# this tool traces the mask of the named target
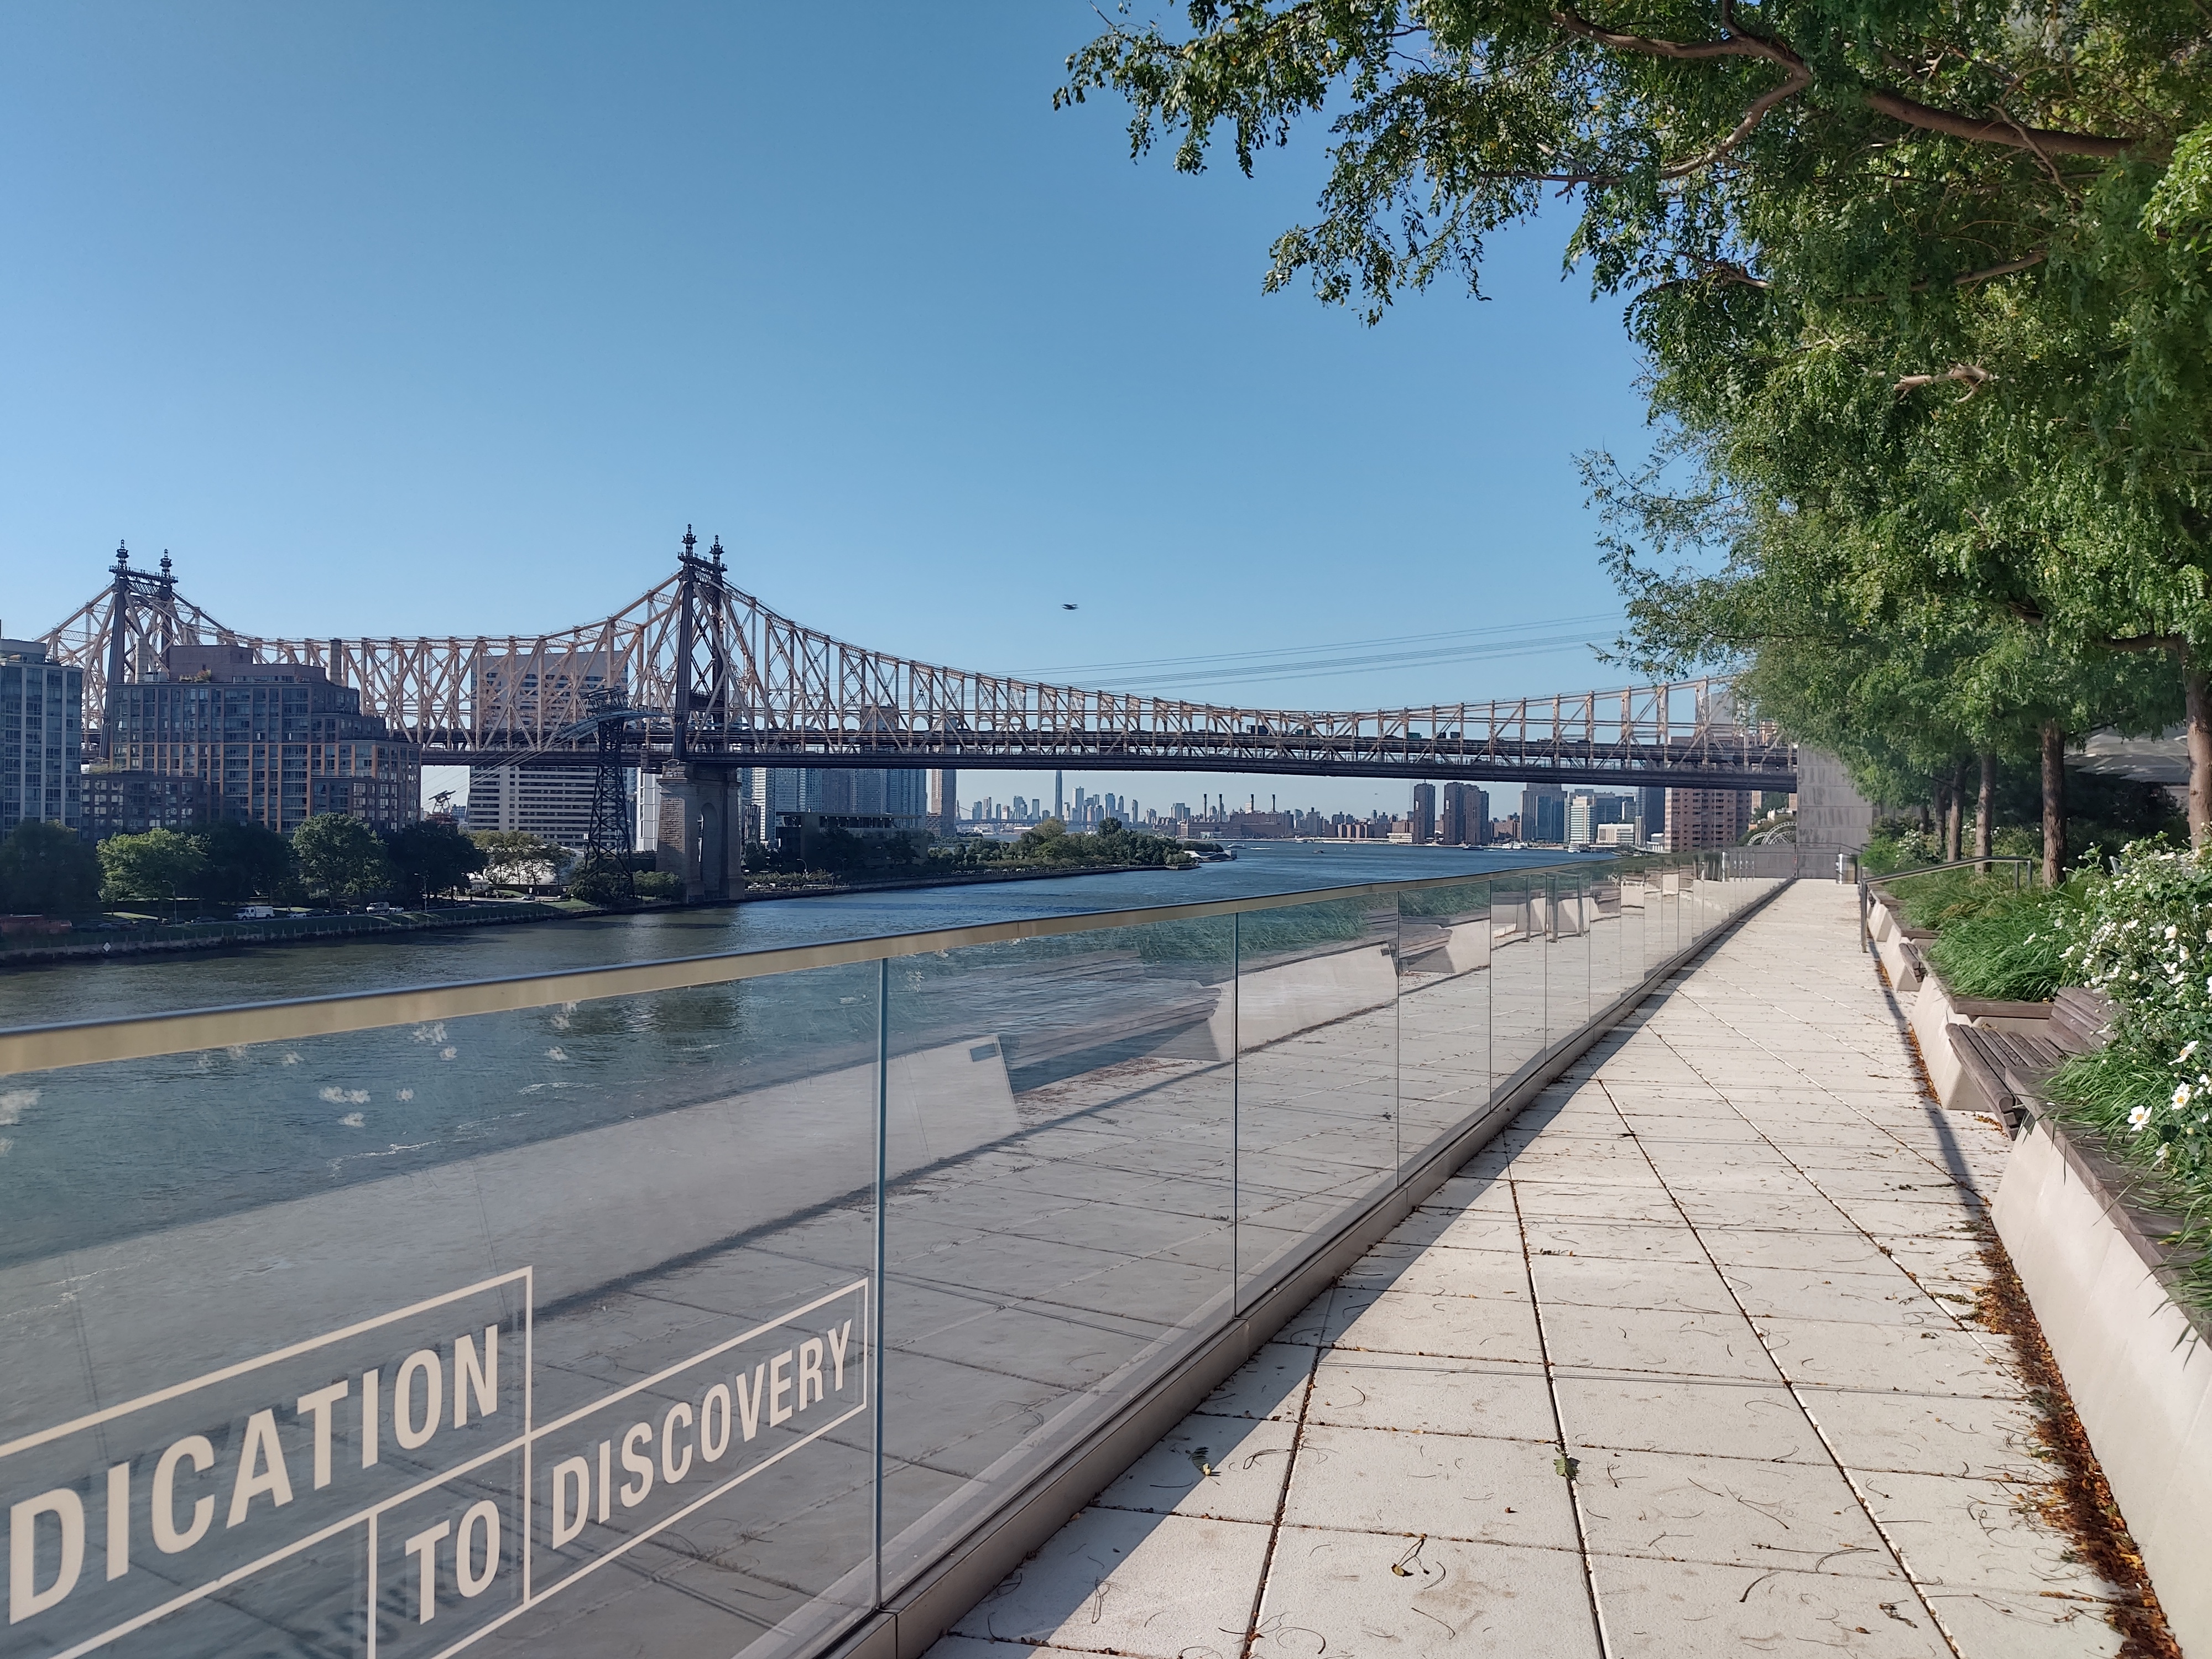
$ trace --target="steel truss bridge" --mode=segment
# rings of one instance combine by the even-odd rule
[[[541,635],[283,639],[243,634],[218,622],[180,594],[166,555],[158,574],[134,567],[119,547],[109,586],[42,638],[51,658],[85,668],[85,732],[102,733],[108,685],[158,675],[169,644],[242,645],[262,661],[305,664],[361,692],[363,708],[422,745],[428,764],[593,764],[600,748],[590,727],[611,702],[623,704],[632,757],[644,765],[1201,771],[1780,790],[1796,787],[1796,751],[1772,725],[1740,716],[1728,681],[1704,679],[1531,698],[1357,711],[1290,710],[1088,690],[935,665],[849,644],[780,616],[731,582],[719,539],[702,555],[687,531],[675,573],[605,619]]]

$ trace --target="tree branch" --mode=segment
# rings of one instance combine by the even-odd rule
[[[1725,157],[1746,140],[1773,107],[1808,88],[1814,79],[1812,71],[1797,53],[1785,44],[1736,27],[1734,0],[1721,0],[1720,11],[1725,39],[1709,42],[1683,42],[1602,29],[1568,7],[1552,13],[1555,26],[1570,33],[1614,49],[1679,60],[1699,60],[1729,57],[1755,58],[1780,65],[1788,72],[1784,82],[1753,100],[1734,130],[1703,153],[1662,167],[1658,177],[1669,180],[1690,175]]]
[[[2125,638],[2106,639],[2096,641],[2107,648],[2124,652],[2163,652],[2179,653],[2185,648],[2187,642],[2184,636],[2171,635],[2148,635]]]
[[[1899,398],[1912,391],[1942,382],[1953,381],[1968,385],[1970,396],[1984,384],[1996,378],[1990,372],[1974,365],[1955,364],[1941,374],[1926,374],[1907,376],[1895,382],[1893,389]]]
[[[2039,155],[2063,155],[2113,159],[2126,154],[2136,141],[2027,127],[2008,120],[1985,120],[1940,110],[1883,90],[1869,89],[1863,94],[1868,106],[1906,125],[1978,143],[1997,144],[2028,150]]]

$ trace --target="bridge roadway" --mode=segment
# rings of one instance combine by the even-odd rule
[[[2121,1650],[2107,1617],[2116,1597],[2043,1517],[2054,1491],[2008,1341],[1979,1328],[1973,1310],[1991,1271],[1976,1232],[2009,1148],[1989,1121],[1946,1113],[1922,1094],[1893,1008],[1856,945],[1850,890],[1800,881],[1606,1041],[1410,1219],[957,1626],[930,1659],[1110,1653],[1164,1659],[1487,1653],[1566,1659],[1822,1650],[1900,1659],[2075,1659]]]
[[[1194,772],[1389,778],[1419,781],[1795,791],[1798,779],[1794,746],[1747,755],[1715,756],[1704,747],[1638,745],[1425,742],[1304,746],[1293,738],[1256,738],[1200,745],[1183,737],[1150,733],[1060,735],[1029,732],[998,738],[970,733],[956,744],[921,740],[872,745],[864,740],[834,747],[820,738],[793,733],[744,748],[691,750],[690,765],[825,769],[907,768],[993,770],[1087,769],[1133,772]],[[495,744],[425,749],[426,764],[576,766],[593,763],[592,750]],[[665,744],[632,752],[651,769],[671,758]]]

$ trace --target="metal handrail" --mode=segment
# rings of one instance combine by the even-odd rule
[[[1857,878],[1862,952],[1871,953],[1874,948],[1869,927],[1870,891],[1875,884],[1927,874],[1965,868],[1980,868],[2000,863],[2033,869],[2040,861],[2033,856],[1991,854],[1986,857],[1973,857],[1879,875],[1869,875],[1861,866]],[[2014,892],[2021,891],[2021,883],[2015,869]]]
[[[1014,920],[907,933],[428,986],[178,1011],[157,1014],[0,1030],[0,1076],[108,1060],[149,1058],[240,1044],[294,1040],[469,1016],[729,983],[819,968],[934,954],[961,947],[1067,935],[1151,923],[1237,915],[1332,900],[1350,900],[1575,871],[1621,872],[1702,866],[1700,854],[1685,854],[1588,858],[1465,874],[1368,883],[1275,894]]]

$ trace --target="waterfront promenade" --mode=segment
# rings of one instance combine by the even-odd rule
[[[1978,1327],[1977,1302],[1988,1279],[1975,1227],[2008,1152],[1992,1121],[1945,1112],[1923,1093],[1893,1002],[1857,946],[1851,890],[1801,881],[1640,1008],[1395,1232],[955,1627],[932,1659],[1017,1659],[1027,1653],[1110,1653],[1166,1658],[1453,1653],[1572,1656],[1836,1651],[1911,1659],[2051,1659],[2118,1652],[2101,1583],[2043,1516],[2051,1492],[2009,1340]]]

